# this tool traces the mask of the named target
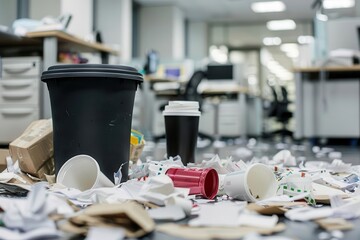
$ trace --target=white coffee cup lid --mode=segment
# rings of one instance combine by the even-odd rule
[[[165,106],[165,110],[163,111],[163,115],[166,116],[200,116],[201,114],[199,110],[199,103],[196,101],[169,101],[168,105]]]
[[[196,101],[169,101],[168,106],[172,108],[196,108],[198,109],[199,107],[199,103]]]

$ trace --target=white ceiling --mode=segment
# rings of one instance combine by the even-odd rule
[[[308,21],[314,18],[315,10],[311,7],[314,1],[315,0],[282,0],[286,6],[286,11],[277,13],[253,13],[250,7],[252,2],[267,1],[265,0],[137,0],[135,1],[145,6],[171,5],[175,5],[182,9],[186,17],[191,20],[203,20],[213,22],[229,22],[258,23],[276,19],[285,19],[290,18],[299,21]],[[329,10],[325,12],[332,17],[341,17],[345,16],[349,17],[360,16],[360,0],[356,0],[356,8]]]

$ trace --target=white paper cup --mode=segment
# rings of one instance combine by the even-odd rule
[[[70,188],[74,188],[83,191],[90,189],[104,187],[113,187],[114,183],[109,180],[100,170],[99,166],[96,160],[90,156],[86,155],[76,155],[63,164],[59,171],[57,175],[56,182]]]
[[[224,188],[227,195],[233,198],[250,202],[255,202],[271,197],[275,196],[277,191],[278,185],[275,176],[273,172],[270,168],[263,164],[258,163],[248,167],[246,170],[234,172],[226,175],[224,181]]]

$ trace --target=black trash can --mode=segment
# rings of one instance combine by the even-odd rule
[[[130,138],[132,117],[135,93],[139,84],[143,81],[142,75],[133,68],[127,66],[95,64],[72,64],[68,65],[58,65],[50,67],[42,75],[41,80],[47,83],[50,96],[53,126],[54,142],[54,153],[56,173],[67,160],[76,155],[83,154],[89,155],[98,161],[101,170],[110,180],[114,180],[114,174],[123,163],[127,163],[129,159]],[[122,169],[122,182],[127,180],[129,165],[125,164]],[[87,174],[80,171],[79,174]]]

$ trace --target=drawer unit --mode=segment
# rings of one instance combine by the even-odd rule
[[[41,72],[40,59],[39,57],[15,57],[13,58],[3,58],[1,62],[1,78],[3,79],[24,78],[28,78],[39,77]]]
[[[2,58],[0,62],[0,144],[7,144],[21,135],[28,125],[33,121],[39,119],[40,99],[40,84],[41,64],[40,57],[13,57],[9,58]]]
[[[0,78],[0,104],[39,104],[39,79],[9,79],[5,80]]]
[[[0,143],[5,144],[9,143],[18,137],[19,137],[32,121],[39,119],[39,109],[31,106],[25,107],[26,106],[20,107],[4,107],[0,106]]]

